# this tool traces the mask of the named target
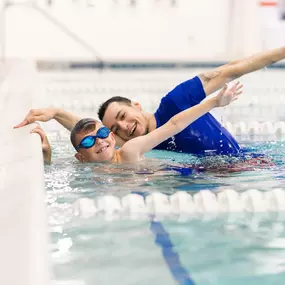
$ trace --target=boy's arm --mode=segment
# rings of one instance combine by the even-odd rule
[[[71,113],[58,108],[44,108],[40,109],[32,109],[21,123],[15,126],[14,128],[18,128],[34,122],[39,121],[46,122],[52,119],[54,119],[63,126],[70,131],[81,118],[76,116],[75,115]]]
[[[242,92],[242,85],[238,82],[230,87],[226,86],[214,97],[204,101],[199,104],[185,110],[172,117],[167,123],[151,132],[146,135],[135,138],[125,143],[123,147],[119,150],[122,158],[130,161],[134,161],[139,159],[144,153],[149,151],[159,144],[167,139],[172,136],[175,135],[183,130],[190,124],[200,117],[216,107],[220,107],[225,106],[236,100]]]
[[[274,63],[279,61],[285,58],[285,46],[280,48],[274,49],[255,54],[249,57],[231,62],[215,69],[211,71],[203,73],[198,76],[202,82],[204,90],[207,96],[211,94],[221,88],[225,84],[244,75],[263,68]]]

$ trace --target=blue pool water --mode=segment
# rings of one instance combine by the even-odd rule
[[[48,207],[50,212],[50,225],[52,236],[52,256],[54,273],[57,280],[82,280],[87,284],[216,284],[284,284],[285,276],[285,231],[282,216],[263,216],[256,214],[230,217],[226,215],[195,217],[191,219],[183,219],[178,217],[166,218],[156,223],[155,217],[135,220],[128,219],[107,221],[101,216],[85,218],[74,214],[72,204],[81,198],[86,197],[94,199],[101,195],[111,194],[121,197],[134,191],[143,195],[155,191],[170,194],[180,190],[194,192],[202,190],[221,191],[228,188],[243,191],[253,188],[265,191],[278,187],[284,187],[285,175],[283,164],[285,153],[284,142],[246,143],[242,145],[252,152],[261,153],[274,161],[276,165],[263,169],[256,168],[254,171],[213,173],[206,171],[185,176],[175,172],[163,172],[158,175],[150,174],[137,174],[138,169],[153,169],[172,164],[184,166],[189,163],[200,161],[194,156],[167,152],[154,151],[149,154],[147,162],[135,168],[128,166],[111,167],[111,171],[102,173],[96,164],[79,164],[73,156],[74,152],[69,143],[64,141],[52,141],[54,153],[53,165],[45,167],[45,175]],[[200,159],[201,164],[220,165],[228,161],[222,157]]]

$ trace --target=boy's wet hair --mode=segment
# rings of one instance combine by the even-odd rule
[[[92,118],[84,118],[80,120],[79,120],[73,128],[70,135],[70,139],[72,144],[74,148],[77,146],[76,137],[79,133],[85,133],[87,134],[95,130],[97,122],[98,123],[100,122]]]
[[[128,105],[131,105],[131,100],[125,97],[118,96],[114,96],[103,103],[101,105],[99,108],[98,112],[98,116],[101,121],[102,121],[106,111],[109,105],[114,102],[121,103]]]

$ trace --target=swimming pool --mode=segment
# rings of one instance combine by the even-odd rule
[[[49,223],[52,240],[51,250],[53,265],[54,279],[58,281],[71,280],[77,284],[230,284],[283,284],[285,279],[284,218],[283,213],[253,212],[234,214],[218,214],[214,212],[194,214],[177,214],[165,215],[160,213],[127,215],[122,215],[117,212],[94,213],[91,201],[96,201],[105,195],[112,195],[121,199],[132,192],[145,198],[149,193],[160,192],[169,196],[179,191],[195,194],[205,189],[218,194],[228,189],[233,189],[242,194],[252,188],[265,192],[278,188],[284,188],[284,174],[285,145],[282,131],[259,129],[254,123],[274,123],[283,119],[283,103],[284,85],[282,81],[283,71],[262,71],[244,78],[245,94],[240,102],[215,115],[220,116],[225,124],[230,122],[234,131],[240,134],[239,140],[244,147],[255,153],[263,153],[274,160],[277,165],[264,169],[233,173],[226,172],[220,173],[204,172],[184,175],[171,171],[158,175],[143,172],[147,170],[161,168],[161,164],[153,160],[134,169],[126,167],[115,167],[115,171],[102,173],[92,164],[79,164],[73,157],[74,153],[68,141],[66,133],[61,131],[56,124],[51,124],[46,127],[53,149],[53,165],[45,167],[45,177],[47,194],[46,199],[49,211]],[[56,105],[81,114],[93,115],[98,105],[107,97],[120,94],[142,102],[152,112],[160,97],[182,80],[192,76],[198,71],[185,70],[180,72],[166,71],[108,73],[103,74],[84,72],[69,74],[44,74],[44,91],[38,99],[48,105]],[[149,158],[164,159],[164,165],[190,163],[198,159],[188,155],[154,151],[148,154]],[[207,158],[206,164],[225,163],[225,157]],[[247,130],[251,130],[251,135],[244,131],[241,121],[245,121]],[[267,106],[269,92],[271,103]]]

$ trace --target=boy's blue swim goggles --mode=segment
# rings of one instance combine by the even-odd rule
[[[90,148],[95,145],[96,141],[97,138],[104,139],[108,137],[110,133],[110,131],[107,127],[103,126],[97,132],[95,136],[87,136],[82,139],[79,145],[74,148],[77,150],[81,148],[87,149]]]

